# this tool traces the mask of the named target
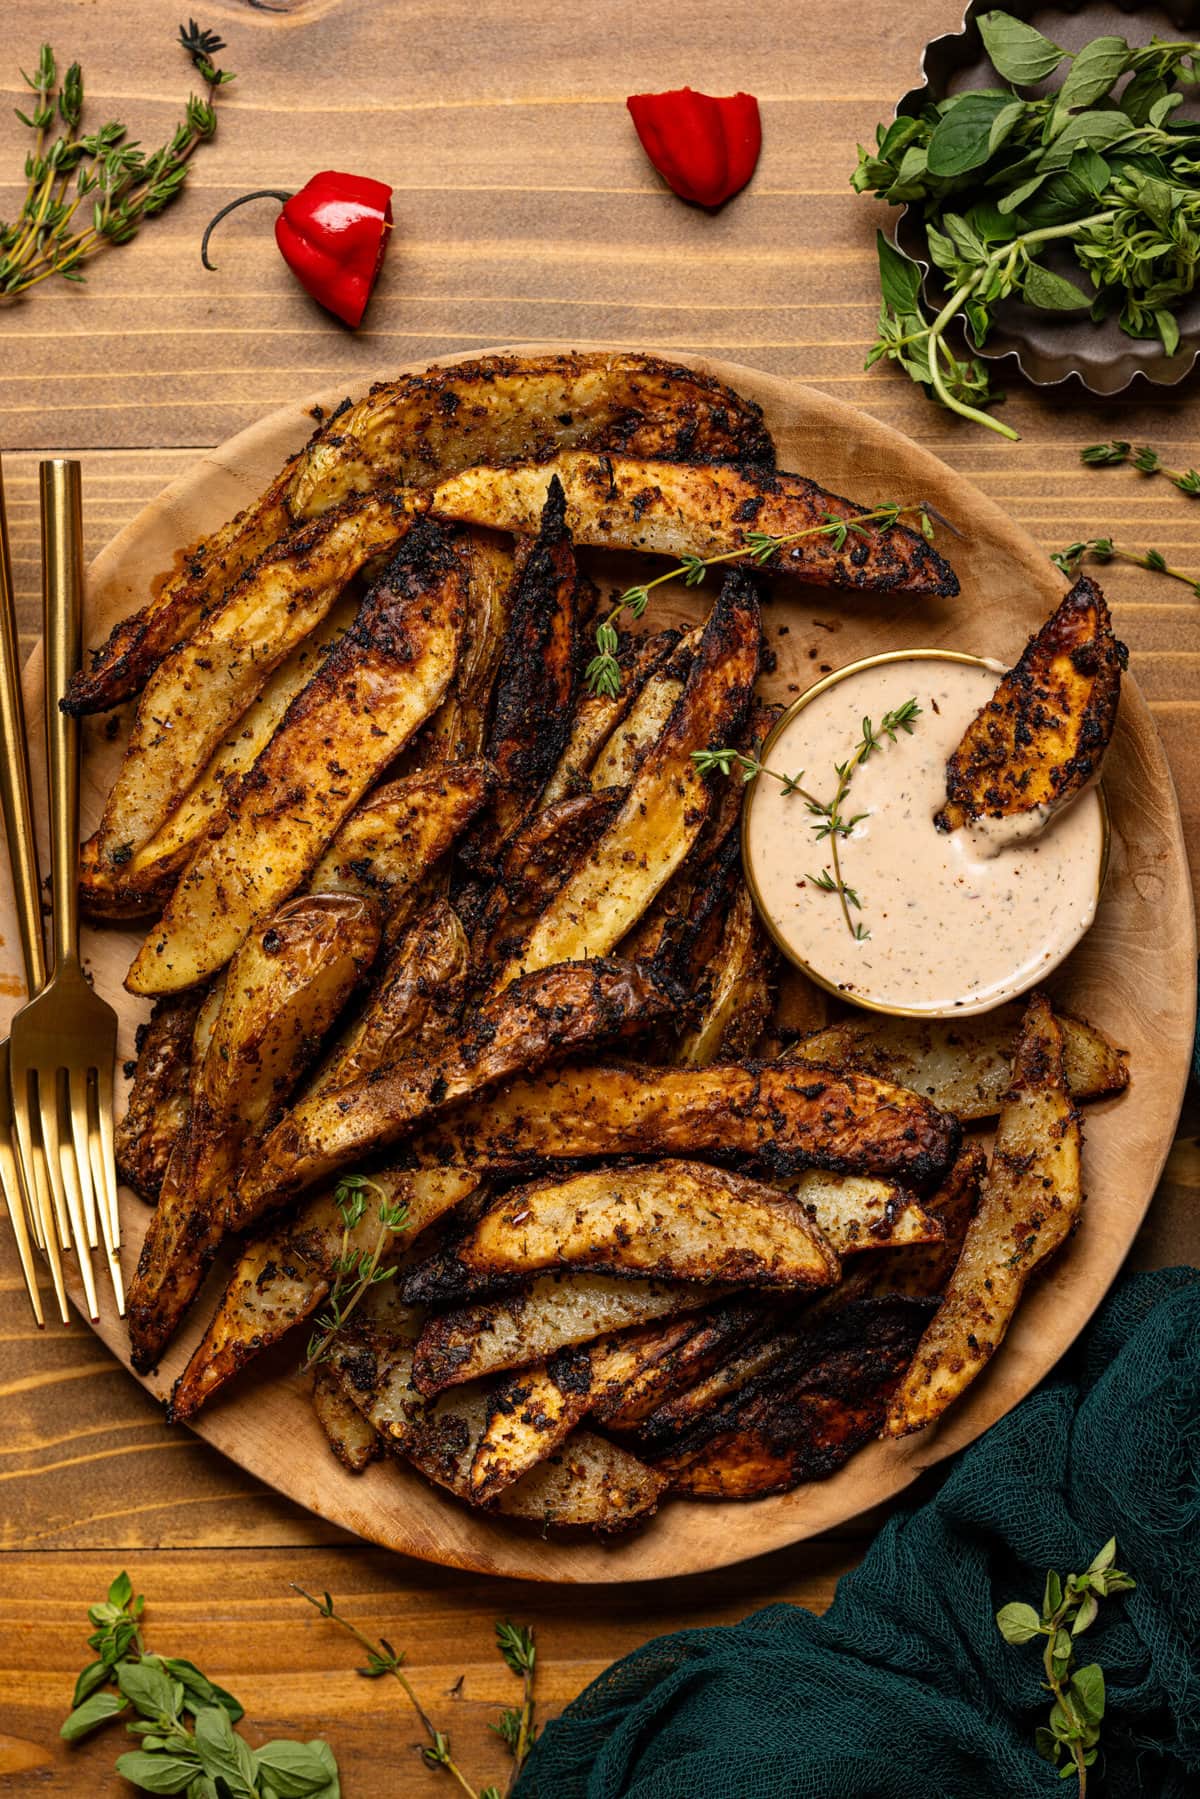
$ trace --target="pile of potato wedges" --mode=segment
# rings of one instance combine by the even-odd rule
[[[1081,1207],[1079,1102],[1125,1086],[1123,1056],[1092,1026],[1033,1001],[949,1026],[830,1014],[816,991],[780,1006],[778,967],[741,876],[741,782],[697,773],[695,751],[761,741],[772,716],[755,695],[762,654],[760,583],[784,578],[911,597],[957,593],[955,574],[922,535],[903,526],[804,536],[764,559],[750,533],[779,536],[871,509],[779,469],[758,408],[707,376],[636,354],[489,357],[385,384],[327,418],[256,503],[184,554],[179,571],[96,651],[65,702],[82,714],[136,699],[122,765],[80,864],[83,902],[92,919],[145,928],[126,986],[153,1001],[117,1143],[122,1176],[154,1210],[128,1303],[131,1358],[141,1371],[156,1366],[220,1257],[229,1275],[205,1334],[174,1389],[172,1415],[187,1420],[288,1332],[313,1353],[313,1405],[335,1453],[352,1470],[387,1452],[466,1503],[543,1525],[619,1530],[652,1515],[666,1494],[751,1499],[831,1474],[867,1439],[928,1425],[962,1392],[999,1344],[1027,1278],[1072,1229]],[[622,629],[618,695],[589,693],[583,674],[613,595],[596,589],[607,551],[729,559],[709,574],[707,614],[694,630]],[[991,1159],[964,1132],[999,1120]]]

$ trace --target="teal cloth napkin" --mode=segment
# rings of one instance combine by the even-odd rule
[[[1082,1644],[1105,1671],[1108,1695],[1101,1760],[1091,1771],[1088,1799],[1195,1799],[1200,1793],[1200,1271],[1179,1267],[1128,1277],[1111,1295],[1082,1339],[1041,1387],[959,1458],[933,1500],[887,1523],[858,1569],[843,1578],[824,1618],[780,1603],[734,1626],[692,1630],[652,1641],[602,1675],[544,1733],[517,1788],[518,1799],[1024,1799],[1077,1790],[1036,1754],[1032,1739],[1048,1708],[1036,1645],[1012,1648],[997,1634],[993,1614],[1010,1599],[1040,1605],[1045,1570],[1081,1571],[1111,1534],[1118,1535],[1119,1564],[1138,1581],[1136,1592],[1107,1600]]]

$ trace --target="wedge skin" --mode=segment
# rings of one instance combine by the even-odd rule
[[[221,1204],[244,1146],[262,1129],[304,1071],[323,1036],[374,959],[380,939],[379,917],[370,903],[353,896],[322,896],[292,902],[250,938],[229,972],[207,1055],[199,1072],[187,1127],[175,1147],[129,1295],[128,1316],[132,1362],[140,1372],[154,1367],[191,1302],[224,1235]]]
[[[431,495],[431,508],[438,517],[524,534],[535,530],[550,480],[558,478],[565,494],[567,525],[576,544],[612,550],[637,551],[676,558],[726,556],[737,565],[795,577],[811,584],[916,597],[955,596],[960,588],[953,570],[920,534],[899,523],[886,529],[870,523],[848,533],[841,547],[826,528],[830,518],[853,521],[870,512],[873,506],[829,493],[804,476],[709,465],[655,463],[621,456],[565,451],[542,463],[502,467],[476,466],[438,483]],[[776,550],[763,562],[751,534],[785,538],[797,532],[810,533]]]
[[[465,600],[465,570],[457,541],[424,522],[411,533],[369,596],[356,622],[301,693],[232,799],[223,830],[201,844],[155,929],[137,955],[125,983],[131,992],[156,993],[193,986],[226,963],[255,924],[298,888],[371,784],[435,709],[450,683],[460,650]]]
[[[885,1434],[896,1438],[933,1423],[969,1387],[1001,1344],[1031,1274],[1055,1252],[1074,1230],[1082,1210],[1080,1117],[1065,1084],[1062,1032],[1044,995],[1035,995],[1026,1009],[1009,1092],[1001,1111],[995,1144],[980,1199],[940,1307],[924,1335],[889,1408]]]
[[[643,1029],[667,1017],[678,1001],[674,987],[649,971],[615,961],[596,960],[550,968],[524,978],[484,1004],[467,1020],[459,1037],[437,1055],[418,1054],[296,1108],[272,1132],[245,1171],[227,1212],[230,1228],[243,1228],[263,1211],[364,1154],[401,1139],[426,1120],[523,1069],[537,1066],[553,1056]]]
[[[947,802],[934,821],[947,832],[986,817],[1009,817],[1042,808],[1052,815],[1097,775],[1116,722],[1122,672],[1128,662],[1127,650],[1113,635],[1108,607],[1099,585],[1082,574],[1045,625],[1031,638],[1015,667],[1003,677],[990,701],[974,719],[947,765]]]

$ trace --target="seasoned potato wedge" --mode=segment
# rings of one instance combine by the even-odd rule
[[[410,772],[481,756],[486,739],[488,717],[497,671],[504,651],[515,568],[513,549],[507,540],[490,532],[471,530],[465,533],[468,570],[467,615],[461,654],[451,689],[410,753]]]
[[[335,1456],[350,1472],[360,1473],[384,1451],[380,1435],[348,1397],[340,1377],[326,1365],[316,1369],[312,1393],[313,1409]]]
[[[968,1123],[996,1117],[1008,1088],[1024,1010],[1018,1001],[980,1016],[942,1021],[853,1016],[800,1040],[782,1058],[837,1070],[860,1069],[915,1091]],[[1063,1036],[1065,1077],[1072,1099],[1099,1098],[1122,1091],[1129,1081],[1125,1055],[1086,1022],[1060,1013],[1057,1018]]]
[[[573,1267],[600,1273],[769,1287],[825,1287],[839,1279],[839,1261],[801,1207],[773,1187],[702,1164],[666,1158],[652,1165],[596,1169],[570,1177],[525,1183],[509,1191],[456,1249],[457,1262],[470,1273],[516,1277],[557,1267]]]
[[[124,757],[97,831],[80,852],[84,880],[102,884],[115,877],[161,828],[276,669],[329,614],[346,584],[368,559],[406,535],[411,520],[400,501],[380,495],[320,521],[275,554],[262,559],[181,647],[162,662],[139,703]]]
[[[624,798],[622,790],[585,791],[541,808],[514,834],[504,852],[498,878],[482,904],[472,936],[472,962],[479,971],[517,950],[533,922],[550,904],[574,869],[595,845],[613,819]]]
[[[594,789],[630,786],[649,749],[661,736],[682,696],[703,632],[699,627],[678,640],[663,664],[650,675],[638,693],[633,697],[625,717],[603,745],[591,769],[591,783]],[[630,684],[623,680],[622,691]]]
[[[411,1171],[378,1171],[372,1178],[376,1186],[364,1216],[344,1245],[345,1223],[332,1191],[326,1189],[306,1200],[292,1217],[249,1244],[241,1254],[215,1312],[173,1393],[170,1414],[177,1420],[186,1420],[254,1359],[314,1313],[329,1292],[335,1259],[342,1253],[373,1249],[381,1234],[379,1204],[403,1202],[408,1207],[403,1231],[384,1234],[380,1262],[396,1261],[398,1241],[407,1251],[421,1233],[463,1202],[477,1189],[476,1177],[460,1169]]]
[[[90,858],[80,870],[80,903],[89,917],[103,921],[123,921],[152,916],[161,911],[200,839],[223,822],[230,793],[270,740],[292,700],[312,678],[326,653],[353,623],[358,610],[359,596],[345,595],[322,623],[272,674],[245,714],[238,720],[186,794],[153,837],[119,870]]]
[[[1015,667],[1001,680],[991,700],[974,719],[947,764],[947,804],[934,821],[947,832],[983,819],[1037,813],[1050,817],[1097,774],[1115,724],[1126,651],[1113,634],[1109,610],[1098,584],[1082,574],[1045,625],[1031,638]]]
[[[538,457],[566,444],[664,458],[736,460],[772,467],[774,451],[758,407],[699,372],[635,354],[567,352],[536,358],[488,357],[377,386],[364,400],[337,408],[252,506],[184,552],[182,567],[138,613],[120,623],[68,690],[74,712],[100,711],[138,692],[161,658],[184,640],[252,563],[300,522],[368,489],[433,483],[442,473],[479,463]]]
[[[629,643],[622,652],[622,679],[618,694],[583,693],[576,702],[570,732],[557,765],[539,799],[542,809],[603,783],[592,780],[593,765],[606,750],[645,689],[647,682],[663,667],[679,642],[679,632],[666,631]],[[674,703],[666,708],[654,736],[658,735]],[[677,684],[676,699],[682,691],[682,680]]]
[[[349,815],[309,877],[308,887],[312,892],[339,891],[378,896],[388,915],[388,933],[393,936],[408,920],[421,895],[425,879],[485,803],[494,778],[488,764],[479,758],[433,766],[375,788]]]
[[[786,1184],[799,1204],[839,1256],[886,1247],[890,1253],[903,1246],[942,1242],[944,1233],[931,1204],[927,1205],[893,1181],[871,1176],[842,1174],[812,1168]]]
[[[721,1064],[705,1070],[607,1065],[555,1070],[536,1078],[514,1079],[484,1103],[467,1105],[443,1126],[423,1133],[421,1159],[450,1160],[498,1172],[525,1169],[543,1160],[661,1155],[745,1157],[773,1178],[786,1178],[813,1166],[838,1172],[882,1174],[914,1186],[936,1179],[952,1164],[960,1140],[957,1122],[908,1091],[854,1072],[842,1075],[778,1065]]]
[[[295,1108],[266,1139],[252,1166],[247,1167],[228,1211],[231,1228],[243,1228],[266,1208],[359,1156],[398,1140],[428,1118],[521,1070],[539,1065],[552,1056],[643,1029],[668,1015],[674,1003],[673,989],[649,971],[614,961],[592,961],[550,968],[524,978],[477,1009],[454,1041],[435,1055],[418,1054]]]
[[[761,1349],[778,1351],[722,1403],[713,1407],[707,1394],[702,1405],[677,1408],[675,1440],[666,1451],[654,1454],[654,1465],[670,1476],[673,1489],[696,1497],[749,1498],[789,1490],[805,1481],[829,1476],[879,1430],[892,1391],[929,1312],[929,1303],[894,1298],[862,1301],[833,1310],[810,1323],[801,1320]],[[637,1437],[639,1445],[655,1425],[663,1442],[662,1414],[657,1414]]]
[[[678,1061],[684,1066],[705,1067],[720,1057],[736,1058],[751,1054],[769,1019],[772,1011],[771,950],[747,887],[739,882],[734,893],[732,905],[724,920],[719,947],[707,967],[707,990],[698,1020],[685,1036],[678,1051]]]
[[[128,1311],[132,1359],[139,1372],[154,1366],[194,1296],[223,1236],[222,1203],[245,1144],[263,1128],[305,1069],[320,1040],[373,960],[379,943],[379,922],[372,905],[354,896],[322,896],[293,901],[248,940],[229,972],[208,1051],[194,1089],[189,1122],[173,1153],[129,1295]]]
[[[1045,997],[1037,994],[1028,1004],[1017,1050],[1010,1090],[1001,1110],[997,1136],[979,1204],[937,1314],[926,1331],[889,1408],[886,1435],[901,1436],[932,1423],[968,1388],[1001,1343],[1030,1275],[1068,1238],[1083,1208],[1080,1175],[1081,1126],[1065,1082],[1062,1032]]]
[[[811,584],[915,596],[958,594],[959,584],[951,568],[919,533],[901,525],[865,525],[848,535],[841,548],[827,527],[831,519],[858,519],[872,508],[829,493],[805,477],[782,473],[764,474],[728,465],[672,464],[568,450],[543,463],[514,466],[473,466],[436,484],[430,500],[436,516],[523,534],[535,529],[550,479],[557,476],[565,492],[567,525],[576,544],[616,550],[634,550],[678,558],[723,555],[741,547],[744,567],[762,566],[754,535],[785,538],[807,533],[771,554],[765,565],[770,572],[793,575]]]
[[[452,1308],[424,1324],[414,1357],[413,1381],[419,1391],[430,1396],[454,1384],[543,1361],[563,1348],[641,1324],[700,1309],[714,1298],[713,1289],[695,1285],[574,1273],[556,1273],[536,1277],[524,1291],[492,1301]]]
[[[499,977],[499,986],[524,971],[610,951],[639,919],[694,844],[710,807],[709,791],[692,760],[693,753],[736,732],[745,713],[759,665],[760,631],[758,603],[749,582],[736,574],[728,577],[708,620],[681,700],[635,775],[624,804],[596,846],[572,874],[533,927],[526,942]]]
[[[466,468],[480,462],[541,458],[562,445],[616,450],[671,460],[730,460],[772,466],[773,449],[758,406],[701,372],[631,352],[556,352],[537,357],[491,356],[377,385],[365,399],[345,408],[309,443],[290,491],[294,517],[312,516],[351,492],[380,485],[433,480],[438,470]]]
[[[197,992],[178,996],[157,1003],[148,1022],[138,1027],[136,1066],[125,1115],[114,1131],[117,1172],[143,1199],[153,1202],[158,1196],[172,1150],[190,1112],[193,1037],[203,995]]]
[[[987,1159],[979,1145],[965,1145],[939,1190],[925,1202],[929,1213],[942,1228],[942,1239],[870,1252],[858,1259],[848,1279],[835,1291],[844,1298],[902,1296],[918,1299],[937,1297],[944,1290],[960,1254],[968,1226],[977,1209]]]
[[[130,970],[126,984],[132,992],[155,993],[189,987],[224,965],[253,926],[300,885],[365,791],[440,702],[458,658],[464,613],[464,567],[455,542],[424,522],[411,533],[364,604],[358,620],[289,709],[287,715],[230,802],[224,830],[202,844]]]
[[[669,1319],[610,1340],[601,1355],[592,1359],[605,1378],[595,1381],[591,1414],[604,1428],[620,1432],[632,1429],[674,1394],[690,1388],[729,1357],[738,1344],[761,1327],[763,1317],[762,1297],[732,1295],[698,1313]],[[625,1350],[631,1345],[637,1360],[631,1363]]]

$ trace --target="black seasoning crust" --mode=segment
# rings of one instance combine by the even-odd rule
[[[106,709],[138,692],[163,656],[192,632],[200,619],[265,552],[304,518],[327,510],[348,495],[380,486],[421,486],[474,462],[542,458],[565,446],[623,449],[627,454],[672,459],[729,459],[772,467],[775,453],[759,407],[700,372],[633,354],[560,353],[541,357],[489,357],[376,386],[356,405],[346,399],[317,429],[304,449],[289,460],[267,490],[244,511],[183,553],[178,568],[139,612],[119,623],[72,682],[65,707],[76,714]]]
[[[355,1083],[297,1107],[266,1138],[227,1209],[229,1227],[242,1229],[267,1207],[360,1156],[406,1137],[415,1127],[447,1105],[466,1099],[522,1070],[540,1066],[547,1059],[661,1022],[680,1006],[680,993],[673,983],[650,970],[608,958],[553,966],[520,978],[465,1019],[457,1038],[439,1054],[420,1053],[381,1070],[377,1078]]]
[[[1106,601],[1099,585],[1083,574],[1027,646],[1016,666],[1001,680],[991,700],[974,719],[947,765],[947,805],[934,820],[941,830],[951,830],[984,816],[1011,816],[1042,807],[1054,809],[1076,794],[1098,773],[1116,721],[1122,672],[1128,660],[1126,647],[1115,638]]]
[[[962,1135],[958,1121],[907,1090],[853,1071],[839,1073],[786,1064],[728,1063],[701,1069],[606,1064],[552,1071],[538,1079],[516,1079],[483,1104],[467,1106],[444,1129],[430,1128],[421,1140],[422,1157],[500,1172],[521,1172],[549,1162],[634,1155],[689,1155],[729,1160],[782,1179],[814,1166],[838,1172],[894,1177],[910,1187],[937,1180],[953,1162]]]

